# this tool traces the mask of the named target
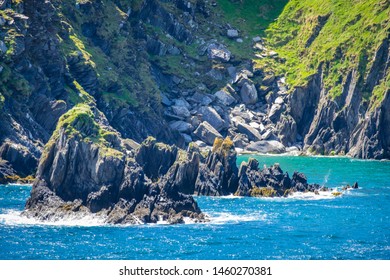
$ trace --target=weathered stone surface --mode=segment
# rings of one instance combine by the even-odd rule
[[[8,162],[1,159],[0,160],[0,184],[7,184],[10,180],[12,178],[16,175],[16,171],[8,164]]]
[[[191,116],[191,114],[187,107],[183,106],[179,106],[175,105],[170,108],[172,108],[172,112],[177,116],[181,118],[186,118]]]
[[[248,137],[246,135],[238,133],[233,139],[234,147],[244,149],[249,143]]]
[[[271,121],[276,122],[279,118],[283,110],[283,106],[279,104],[273,104],[269,112],[268,117]]]
[[[202,122],[194,132],[195,137],[196,136],[207,144],[212,146],[216,137],[222,138],[222,135],[207,122],[205,121],[203,122]]]
[[[35,173],[38,160],[26,147],[19,144],[12,143],[7,141],[3,143],[0,148],[0,159],[7,161],[7,164],[9,164],[11,169],[13,169],[19,176],[24,177],[31,175]]]
[[[194,129],[193,128],[192,125],[186,122],[182,121],[174,121],[176,122],[172,122],[169,124],[172,129],[183,133],[190,132]]]
[[[198,177],[195,184],[195,194],[202,195],[209,195],[214,196],[225,195],[234,193],[237,187],[238,177],[238,170],[236,164],[236,159],[237,155],[232,141],[228,138],[225,139],[217,138],[214,143],[212,151],[207,158],[205,165],[200,168]]]
[[[149,136],[142,144],[135,156],[135,159],[137,162],[143,169],[143,170],[148,178],[155,179],[162,176],[166,174],[170,167],[172,166],[176,159],[178,151],[177,147],[159,143],[153,138]]]
[[[236,102],[236,99],[224,90],[220,90],[215,93],[216,98],[224,105],[227,106],[229,106]]]
[[[208,95],[196,92],[194,95],[189,98],[190,101],[195,102],[203,106],[207,106],[213,102],[213,99],[211,99],[210,95]]]
[[[6,53],[8,49],[3,41],[0,40],[0,54],[4,54]]]
[[[104,135],[112,134],[110,143],[103,142],[101,132],[97,128],[97,122],[104,122],[98,112],[93,113],[89,107],[82,105],[74,108],[60,120],[60,125],[47,146],[46,151],[40,162],[35,183],[23,215],[45,221],[81,217],[95,213],[108,223],[155,223],[159,221],[165,221],[169,223],[177,223],[184,222],[185,217],[197,221],[205,221],[204,217],[196,203],[192,197],[180,193],[174,183],[176,176],[178,184],[187,184],[190,180],[195,181],[196,175],[188,176],[188,170],[197,173],[195,166],[198,162],[196,155],[183,162],[178,162],[174,166],[179,167],[176,172],[172,172],[178,151],[176,147],[158,143],[152,138],[147,139],[138,150],[135,159],[126,157],[121,143],[114,140],[115,131],[104,131]],[[91,142],[88,137],[93,137],[97,141]],[[158,183],[152,183],[147,174],[152,179]]]
[[[258,100],[258,94],[254,84],[253,84],[246,82],[242,85],[242,87],[240,93],[241,98],[244,104],[255,104]]]
[[[213,107],[209,106],[204,106],[200,108],[199,109],[198,111],[201,116],[202,120],[207,122],[212,126],[216,129],[214,130],[220,131],[226,128],[227,128],[227,126],[225,122]]]
[[[248,163],[244,162],[241,164],[239,172],[239,179],[238,188],[235,195],[242,196],[251,196],[274,197],[287,196],[294,192],[307,192],[305,191],[315,192],[319,190],[327,190],[327,188],[321,187],[317,184],[308,184],[305,175],[295,171],[291,180],[288,173],[284,173],[278,163],[268,168],[266,167],[260,170],[258,166],[259,164],[256,159],[250,158]]]
[[[269,141],[262,140],[262,141],[253,142],[246,147],[247,150],[250,151],[262,153],[272,153],[277,154],[286,152],[285,146],[281,143],[277,141],[273,140],[269,140]]]
[[[228,29],[227,32],[227,36],[230,38],[237,38],[239,35],[238,30],[232,29]]]
[[[218,60],[224,62],[229,62],[231,57],[231,53],[224,45],[215,43],[211,43],[207,48],[208,56],[210,59]]]
[[[252,141],[261,141],[262,139],[262,138],[259,132],[254,128],[244,123],[239,123],[237,126],[238,131],[248,136],[248,139]]]

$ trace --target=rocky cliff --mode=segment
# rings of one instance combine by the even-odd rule
[[[45,1],[27,0],[19,1],[1,0],[0,8],[0,180],[5,182],[35,174],[45,145],[53,137],[59,118],[78,104],[86,104],[104,116],[105,126],[116,131],[134,148],[149,136],[155,137],[157,141],[183,148],[193,141],[201,148],[212,145],[217,137],[230,137],[236,149],[264,153],[280,153],[289,152],[319,154],[347,154],[355,157],[380,159],[389,158],[389,119],[387,111],[389,100],[389,6],[386,1],[358,2],[351,11],[343,1],[325,1],[322,6],[315,1],[236,1],[170,0],[132,1],[110,0]],[[236,181],[238,172],[230,162],[222,162],[216,154],[207,160],[208,169],[215,175],[204,171],[198,164],[197,156],[183,159],[184,165],[176,168],[187,169],[188,176],[180,178],[193,186],[194,179],[189,170],[199,168],[204,177],[213,180],[214,176],[222,180],[222,186],[212,186],[213,193],[231,192],[230,182]],[[142,159],[144,154],[137,159],[150,179],[165,172]],[[158,159],[171,167],[176,151],[164,150]],[[223,167],[235,176],[228,178],[218,171]],[[197,185],[196,189],[200,193],[210,189]]]
[[[80,217],[93,214],[108,223],[154,223],[158,222],[177,223],[183,223],[186,218],[196,221],[205,221],[204,217],[196,203],[192,197],[179,192],[173,185],[171,176],[161,170],[165,166],[163,162],[157,162],[159,172],[154,178],[149,168],[140,166],[136,160],[159,151],[162,152],[162,148],[152,141],[145,142],[136,152],[135,157],[116,131],[106,126],[108,122],[102,113],[95,108],[84,105],[78,105],[62,116],[55,131],[45,148],[38,167],[37,176],[29,199],[26,204],[26,209],[23,214],[44,221]]]

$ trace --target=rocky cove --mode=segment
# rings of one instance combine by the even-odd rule
[[[162,220],[172,223],[182,223],[186,218],[201,222],[208,221],[191,195],[220,196],[232,194],[240,196],[285,196],[295,192],[318,192],[323,186],[308,184],[305,175],[298,172],[288,175],[277,165],[262,168],[255,159],[236,167],[237,152],[276,154],[288,152],[313,155],[344,155],[366,159],[388,159],[390,154],[389,79],[389,22],[381,17],[390,9],[386,3],[374,3],[375,10],[366,18],[361,14],[350,20],[328,11],[318,10],[318,14],[309,16],[307,7],[297,1],[279,1],[284,4],[258,4],[254,9],[252,1],[187,1],[177,0],[123,1],[119,0],[79,1],[18,1],[2,0],[0,8],[0,183],[19,181],[35,183],[24,214],[41,220],[60,219],[68,215],[92,213],[102,216],[109,223],[153,223]],[[345,36],[352,33],[349,29],[378,15],[377,21],[362,29],[372,34],[368,43],[358,50],[333,38],[335,45],[324,51],[328,57],[315,57],[311,48],[323,44],[322,34],[329,31],[329,24],[336,23]],[[291,63],[298,60],[308,62],[297,70]],[[248,27],[247,22],[264,22],[254,30]],[[230,17],[228,6],[244,13]],[[247,6],[260,12],[255,15],[249,15]],[[291,20],[295,29],[291,31],[284,24]],[[300,52],[292,57],[288,51],[295,48]],[[300,38],[297,46],[288,46]]]
[[[328,191],[328,189],[317,184],[308,184],[305,175],[295,171],[291,178],[276,164],[270,167],[259,168],[259,162],[253,158],[237,167],[237,155],[233,142],[229,139],[216,138],[211,151],[203,151],[194,143],[190,143],[187,150],[157,142],[155,138],[148,138],[140,145],[120,138],[118,132],[104,126],[105,117],[98,111],[84,105],[77,106],[60,118],[59,123],[42,156],[35,181],[23,215],[40,221],[51,222],[76,216],[81,218],[86,215],[94,214],[110,224],[132,224],[166,222],[171,224],[184,223],[187,219],[193,222],[207,222],[208,218],[204,215],[191,195],[214,196],[223,196],[227,195],[261,197],[276,197],[287,196],[296,192],[309,192]],[[358,188],[357,183],[352,188]]]

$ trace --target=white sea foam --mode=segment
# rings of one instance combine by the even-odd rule
[[[285,199],[291,199],[310,200],[317,200],[330,199],[334,199],[337,197],[334,193],[338,192],[335,190],[333,191],[319,191],[318,193],[310,192],[296,192],[291,195],[290,195]]]
[[[42,221],[32,218],[21,215],[23,213],[20,211],[13,210],[9,210],[4,213],[0,214],[0,223],[7,225],[33,225],[66,226],[80,226],[87,227],[100,226],[104,225],[104,221],[102,218],[92,214],[88,215],[81,216],[76,214],[67,216],[66,218],[55,220],[46,221]]]
[[[240,196],[236,196],[232,194],[224,196],[221,196],[217,198],[228,199],[240,199],[244,197]]]
[[[25,184],[14,183],[5,185],[0,184],[1,187],[24,187],[31,188],[32,186],[32,184]]]
[[[262,221],[266,220],[267,216],[266,214],[262,213],[256,213],[239,215],[223,212],[221,213],[214,213],[209,215],[210,223],[213,224],[218,224],[237,223],[241,222],[258,221]]]

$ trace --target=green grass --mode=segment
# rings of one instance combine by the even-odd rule
[[[353,69],[358,70],[360,76],[364,78],[371,66],[375,51],[388,35],[390,28],[390,6],[388,1],[382,0],[372,0],[368,1],[358,0],[347,1],[341,0],[290,0],[276,22],[271,25],[267,32],[267,42],[272,49],[276,50],[281,58],[285,59],[286,63],[281,63],[272,59],[257,59],[256,63],[259,68],[272,69],[278,74],[286,74],[287,82],[292,87],[305,85],[311,76],[323,65],[325,87],[333,98],[342,94],[342,87],[349,72]],[[383,94],[383,86],[379,86],[376,90],[381,92],[374,95],[379,96]],[[321,19],[328,17],[327,21],[324,20],[321,26]],[[370,98],[371,93],[367,93],[365,97]]]
[[[47,145],[46,145],[44,153],[47,154],[51,147],[59,138],[61,130],[64,129],[68,138],[78,137],[78,141],[90,142],[96,145],[100,148],[99,151],[102,155],[106,156],[123,157],[123,153],[120,151],[109,147],[109,143],[106,139],[111,135],[117,133],[106,130],[95,121],[95,116],[91,109],[91,107],[85,104],[78,104],[61,116],[58,122],[57,127]]]
[[[254,36],[263,35],[266,29],[279,15],[288,1],[286,0],[216,0],[224,13],[225,19],[234,27],[244,32],[244,35]]]

